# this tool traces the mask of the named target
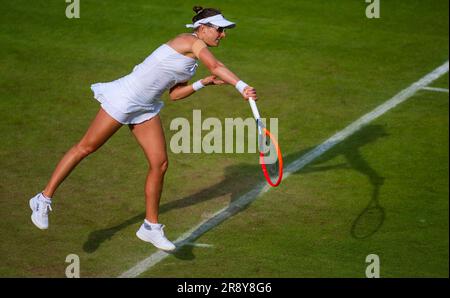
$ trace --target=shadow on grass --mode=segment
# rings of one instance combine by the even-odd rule
[[[381,227],[385,218],[385,213],[384,209],[379,203],[379,194],[381,186],[384,184],[384,177],[380,176],[367,162],[360,153],[359,149],[364,146],[374,142],[383,137],[389,136],[381,125],[368,125],[348,138],[343,142],[331,149],[305,170],[311,173],[311,168],[318,164],[331,160],[338,156],[344,156],[350,169],[355,170],[367,177],[373,189],[370,200],[367,205],[360,213],[353,222],[351,228],[350,232],[353,237],[359,239],[367,238],[376,233]]]
[[[365,160],[359,151],[360,148],[374,142],[380,138],[387,136],[382,126],[378,125],[368,125],[328,151],[322,156],[294,174],[308,174],[314,172],[320,172],[339,169],[348,169],[355,170],[365,175],[373,187],[371,198],[367,206],[357,217],[353,222],[350,232],[353,237],[359,239],[367,238],[377,232],[384,222],[385,215],[384,210],[378,202],[379,192],[384,180]],[[171,210],[184,208],[190,206],[225,195],[231,195],[231,202],[225,210],[205,222],[187,238],[178,244],[179,248],[174,254],[177,258],[189,260],[194,258],[192,245],[183,245],[188,243],[192,243],[202,235],[228,218],[244,210],[252,203],[251,199],[247,203],[235,204],[234,202],[248,192],[250,187],[254,189],[255,195],[261,190],[256,185],[262,188],[265,184],[259,164],[239,164],[225,168],[225,178],[221,181],[189,196],[160,205],[160,214]],[[84,251],[91,253],[97,250],[104,241],[109,240],[119,231],[131,225],[140,223],[145,216],[144,212],[130,218],[118,225],[104,229],[93,231],[89,236],[83,247]],[[309,148],[284,157],[285,166],[314,148]],[[319,165],[338,157],[336,156],[344,156],[348,164],[325,166]],[[250,198],[252,193],[247,193]]]

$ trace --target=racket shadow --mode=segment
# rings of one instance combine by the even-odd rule
[[[358,215],[352,223],[350,231],[351,236],[357,239],[364,239],[369,237],[376,233],[382,226],[385,219],[385,209],[380,205],[379,198],[380,190],[383,185],[385,180],[364,158],[360,151],[361,148],[376,142],[381,138],[390,136],[385,131],[383,125],[367,125],[341,143],[335,146],[322,156],[312,163],[294,174],[309,174],[309,173],[340,169],[356,171],[366,176],[372,187],[371,197],[367,205]],[[330,166],[322,166],[320,165],[340,156],[344,157],[347,163]]]

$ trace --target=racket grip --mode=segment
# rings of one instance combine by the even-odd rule
[[[259,120],[261,118],[257,107],[256,104],[257,103],[253,100],[254,99],[250,97],[249,100],[248,100],[254,116],[256,120]]]

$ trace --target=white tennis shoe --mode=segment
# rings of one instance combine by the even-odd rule
[[[165,226],[161,224],[151,224],[145,220],[144,222],[136,233],[136,236],[143,241],[148,242],[152,244],[156,247],[162,250],[168,251],[172,251],[176,249],[176,246],[170,241],[166,238],[164,234],[164,230],[163,230]]]
[[[40,229],[48,229],[49,223],[48,217],[49,211],[52,211],[51,206],[51,200],[48,199],[43,196],[42,193],[37,194],[37,195],[30,199],[29,204],[30,207],[32,211],[31,219],[34,224]]]

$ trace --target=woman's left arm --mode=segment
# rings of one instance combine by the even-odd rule
[[[219,79],[214,75],[213,75],[206,77],[190,85],[189,86],[188,82],[180,83],[176,85],[169,90],[169,93],[170,99],[174,101],[183,99],[191,95],[198,90],[203,87],[209,85],[220,85],[225,84],[225,82]]]

